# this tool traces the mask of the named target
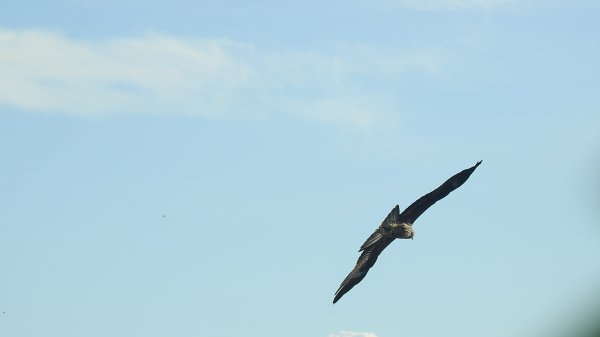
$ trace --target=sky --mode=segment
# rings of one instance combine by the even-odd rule
[[[0,335],[15,337],[162,337],[166,336],[257,337],[441,337],[568,337],[600,314],[600,21],[600,2],[581,0],[449,0],[247,1],[25,0],[4,3],[0,15]],[[333,294],[358,259],[358,248],[397,203],[402,209],[461,170],[480,160],[484,161],[464,185],[433,206],[415,222],[415,240],[397,240],[384,251],[365,279],[333,306]]]

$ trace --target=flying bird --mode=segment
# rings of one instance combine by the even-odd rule
[[[412,239],[414,236],[414,231],[412,227],[414,221],[432,205],[443,198],[466,182],[470,176],[481,163],[479,160],[475,165],[460,172],[454,175],[433,191],[423,196],[414,202],[401,213],[398,204],[394,207],[381,224],[369,238],[360,247],[359,252],[362,252],[354,268],[343,281],[335,294],[333,302],[334,304],[345,294],[361,281],[365,277],[369,270],[375,263],[380,254],[391,242],[397,238],[402,239]]]

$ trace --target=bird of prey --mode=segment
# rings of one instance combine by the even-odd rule
[[[375,231],[362,245],[359,250],[361,253],[354,268],[343,281],[335,294],[333,302],[334,304],[345,294],[361,281],[366,275],[369,270],[375,263],[380,254],[391,242],[397,238],[402,239],[411,239],[415,236],[412,226],[415,220],[432,205],[443,198],[466,182],[470,176],[481,163],[479,160],[475,165],[456,174],[450,178],[440,186],[431,192],[423,196],[414,202],[401,213],[398,205],[395,206],[382,223]]]

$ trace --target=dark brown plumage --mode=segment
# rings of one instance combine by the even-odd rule
[[[354,268],[343,281],[335,294],[333,302],[334,304],[346,293],[362,280],[366,275],[369,270],[375,263],[379,255],[391,242],[397,238],[404,239],[413,238],[414,234],[412,226],[418,217],[436,202],[447,196],[451,192],[459,187],[467,181],[470,176],[481,163],[481,160],[473,166],[454,175],[433,191],[423,196],[414,202],[400,214],[399,209],[399,205],[395,206],[382,223],[368,239],[364,242],[359,251],[362,252]]]

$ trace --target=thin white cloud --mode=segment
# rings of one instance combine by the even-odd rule
[[[493,8],[504,7],[515,4],[516,0],[381,0],[387,4],[406,7],[419,10],[466,10],[489,9]]]
[[[355,46],[322,52],[298,52],[262,50],[255,46],[224,39],[185,39],[155,34],[130,38],[114,38],[97,41],[89,41],[70,38],[62,34],[43,31],[0,30],[0,104],[17,107],[24,110],[87,116],[142,113],[163,114],[190,114],[211,118],[261,118],[279,113],[283,113],[330,123],[367,127],[381,122],[392,108],[392,99],[368,87],[363,78],[398,76],[407,71],[435,72],[445,61],[445,54],[439,50],[395,51]]]
[[[377,337],[377,335],[371,332],[362,332],[344,331],[340,331],[340,332],[328,335],[330,336],[328,337]]]
[[[227,99],[223,94],[233,92],[248,80],[250,69],[240,61],[231,57],[235,50],[245,48],[225,40],[185,41],[159,36],[89,42],[69,39],[59,34],[33,31],[18,32],[0,31],[0,62],[3,66],[0,78],[0,102],[26,109],[78,114],[104,114],[128,112],[157,112],[163,110],[185,111],[208,115],[221,108]],[[203,102],[203,106],[212,108],[206,109],[194,105],[184,108],[190,101]]]

